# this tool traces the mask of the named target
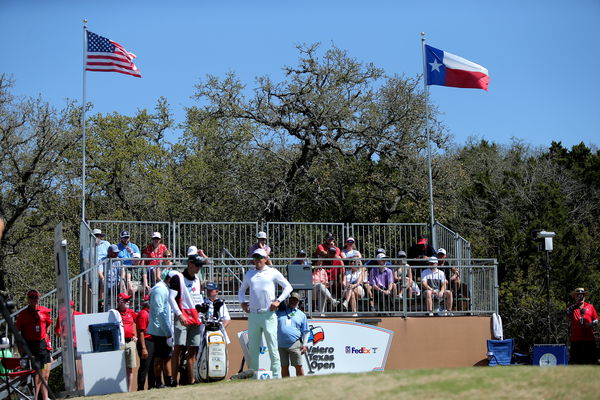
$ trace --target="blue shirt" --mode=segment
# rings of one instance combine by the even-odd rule
[[[278,342],[278,347],[283,348],[290,348],[295,342],[301,338],[304,333],[309,332],[309,329],[306,315],[299,309],[286,308],[286,311],[278,310],[276,312],[278,323],[278,330],[277,334]]]
[[[101,240],[99,244],[95,247],[97,247],[97,263],[98,263],[102,260],[108,256],[108,249],[110,245],[110,243],[109,242],[105,240]]]
[[[172,335],[171,330],[172,321],[171,316],[171,307],[169,301],[169,290],[164,282],[160,281],[152,289],[150,295],[150,303],[149,322],[147,330],[147,333],[151,335],[165,337],[169,337]]]
[[[131,259],[135,257],[140,259],[141,255],[140,250],[138,246],[136,244],[129,242],[128,246],[133,250],[133,253],[129,253],[126,249],[126,245],[119,241],[118,246],[119,249],[118,258],[127,259]],[[132,261],[124,261],[123,264],[126,265],[132,265]]]

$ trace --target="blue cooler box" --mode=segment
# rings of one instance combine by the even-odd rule
[[[568,365],[567,349],[566,345],[562,344],[535,344],[533,350],[533,365],[545,367],[549,366],[562,365]]]

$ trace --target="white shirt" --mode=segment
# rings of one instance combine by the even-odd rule
[[[270,267],[266,266],[259,270],[255,268],[246,272],[241,286],[238,293],[239,300],[240,304],[245,302],[245,293],[248,288],[250,289],[250,297],[249,306],[250,312],[254,313],[268,311],[272,303],[276,300],[280,302],[284,301],[292,291],[292,286],[279,271]],[[275,296],[275,283],[279,284],[283,289],[281,294],[277,299]]]
[[[427,269],[422,272],[421,276],[421,280],[425,282],[428,286],[435,290],[441,290],[442,286],[446,280],[444,272],[438,269],[434,271],[431,269]]]

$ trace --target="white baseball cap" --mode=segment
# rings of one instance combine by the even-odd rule
[[[158,238],[161,239],[161,233],[159,232],[153,232],[152,236],[153,240],[154,238]]]
[[[265,258],[268,257],[268,256],[265,250],[260,248],[255,250],[254,249],[253,256],[256,254],[257,254]]]
[[[380,253],[378,254],[377,255],[377,259],[380,259],[387,258],[386,254],[384,253]]]
[[[198,254],[198,248],[195,246],[189,246],[187,250],[187,256],[196,255]]]
[[[94,236],[99,235],[105,236],[100,229],[93,229],[92,233]]]
[[[433,264],[438,262],[438,259],[435,257],[431,257],[426,261],[430,264]]]
[[[259,233],[258,231],[257,238],[260,239],[267,239],[267,236],[265,232],[264,231],[260,231]]]
[[[445,249],[443,248],[441,248],[437,250],[438,255],[440,253],[446,255],[447,253]]]

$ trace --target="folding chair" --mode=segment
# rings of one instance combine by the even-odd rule
[[[33,381],[33,375],[37,372],[31,366],[30,360],[26,358],[10,357],[0,358],[0,361],[5,371],[0,375],[3,377],[8,393],[9,399],[11,395],[11,390],[17,394],[20,399],[34,400],[35,389]]]
[[[513,339],[507,339],[503,340],[487,340],[487,347],[488,351],[487,355],[489,362],[488,366],[505,365],[521,365],[525,364],[528,357],[527,355],[519,353],[514,353],[514,343]]]

